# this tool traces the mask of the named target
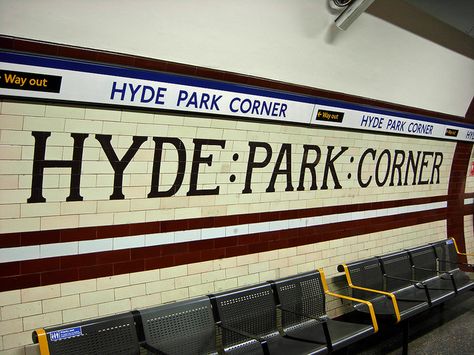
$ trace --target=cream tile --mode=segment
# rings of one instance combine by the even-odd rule
[[[23,326],[24,330],[33,330],[37,328],[43,328],[49,326],[58,325],[63,322],[62,313],[61,311],[56,311],[58,312],[49,313],[33,316],[23,318]]]
[[[25,317],[42,313],[42,305],[40,301],[33,302],[28,302],[20,304],[10,305],[5,306],[1,308],[2,320],[6,320]]]
[[[93,279],[89,280],[75,281],[73,282],[63,283],[60,285],[61,289],[61,296],[66,296],[70,295],[86,293],[96,291],[97,289],[97,283],[96,279]]]
[[[99,315],[100,316],[102,316],[114,314],[131,310],[131,304],[130,299],[123,299],[121,300],[112,302],[104,303],[98,305]]]
[[[60,297],[51,299],[43,300],[42,302],[43,308],[43,312],[47,313],[48,312],[52,312],[62,310],[79,307],[80,305],[80,299],[79,295],[70,295],[68,296]]]
[[[21,297],[22,303],[35,301],[58,297],[60,296],[60,285],[49,285],[45,286],[23,289],[21,291]]]
[[[69,309],[62,311],[63,317],[63,322],[66,323],[72,322],[79,321],[92,318],[97,317],[99,316],[98,307],[97,303],[93,305],[86,306],[84,307],[80,307],[72,309]]]
[[[19,304],[22,302],[21,297],[21,291],[19,290],[11,290],[13,291],[8,291],[0,292],[0,306],[4,306],[8,305]]]

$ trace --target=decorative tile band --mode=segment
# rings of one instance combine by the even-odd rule
[[[447,207],[447,201],[389,208],[374,209],[363,211],[328,214],[328,215],[253,223],[248,223],[210,228],[201,228],[177,231],[110,238],[60,243],[43,244],[0,249],[0,261],[7,262],[30,260],[73,255],[79,255],[97,252],[115,251],[125,249],[131,249],[197,241],[209,239],[216,239],[240,236],[250,234],[290,230],[293,229],[320,226],[328,224],[362,220],[366,219],[441,209]]]

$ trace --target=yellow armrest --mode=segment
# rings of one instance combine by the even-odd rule
[[[319,273],[320,273],[323,286],[323,287],[325,294],[339,298],[348,300],[362,303],[367,305],[370,313],[373,326],[374,330],[374,333],[378,332],[378,325],[372,303],[368,301],[359,299],[344,295],[339,294],[329,291],[327,283],[323,269],[318,269]]]
[[[381,294],[387,296],[391,298],[394,310],[395,315],[397,320],[397,323],[400,322],[401,318],[397,301],[395,295],[392,293],[380,290],[372,289],[359,286],[353,285],[347,265],[343,264],[341,265],[343,266],[348,284],[348,286],[352,288],[357,289],[364,291]]]
[[[449,238],[453,241],[455,248],[456,252],[458,255],[467,256],[474,256],[474,254],[468,253],[464,253],[459,251],[457,244],[454,238]]]
[[[36,329],[35,331],[37,335],[40,352],[41,355],[50,355],[49,346],[48,347],[47,336],[45,330],[41,328],[42,329]]]

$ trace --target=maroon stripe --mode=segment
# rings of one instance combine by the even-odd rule
[[[455,239],[461,250],[465,250],[466,246],[464,232],[464,216],[466,211],[464,203],[464,195],[466,179],[466,173],[473,145],[472,143],[459,142],[457,143],[452,165],[448,190],[449,194],[447,206],[448,213],[447,226],[447,236]]]
[[[474,205],[472,204],[468,205],[464,205],[463,210],[463,214],[464,216],[469,215],[473,215],[474,213]]]
[[[223,258],[315,243],[388,230],[441,220],[445,220],[447,216],[447,209],[443,208],[434,210],[396,215],[303,228],[252,234],[241,236],[149,247],[86,254],[6,263],[2,264],[0,275],[0,291],[2,291],[60,283],[122,274]]]
[[[321,216],[339,213],[345,213],[406,206],[446,201],[448,196],[435,196],[422,198],[388,201],[316,208],[271,212],[226,216],[200,218],[181,220],[171,220],[167,221],[91,227],[29,232],[0,234],[0,248],[56,243],[100,239],[166,232],[172,232],[191,229],[209,228],[252,223],[267,222],[289,219]]]
[[[389,109],[461,122],[465,122],[463,118],[449,114],[396,104],[353,95],[283,82],[224,71],[156,59],[147,58],[131,55],[63,45],[7,36],[0,34],[0,48],[5,49],[44,55],[58,56],[67,58],[85,60],[115,65],[120,65],[138,68],[172,73],[184,75],[191,75],[205,78],[261,87],[270,89],[326,98]]]

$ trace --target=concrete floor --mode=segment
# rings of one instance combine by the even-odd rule
[[[410,355],[474,355],[474,291],[468,291],[447,302],[443,306],[439,306],[422,313],[410,320],[410,340],[408,348]],[[381,330],[375,335],[351,346],[345,354],[354,355],[395,355],[402,354],[402,332],[399,326],[381,324]]]

